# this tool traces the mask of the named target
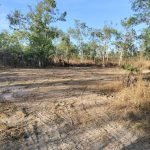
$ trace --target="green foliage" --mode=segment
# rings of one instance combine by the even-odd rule
[[[24,15],[22,14],[17,10],[12,14],[8,15],[8,17],[10,24],[13,29],[18,31],[20,33],[25,33],[24,40],[28,45],[29,42],[30,52],[31,50],[39,61],[39,67],[44,66],[45,62],[45,60],[48,60],[50,54],[54,53],[54,47],[52,43],[54,39],[58,36],[58,30],[55,28],[51,27],[51,23],[53,23],[57,21],[65,21],[66,12],[63,13],[59,16],[58,17],[56,6],[56,2],[53,0],[42,0],[44,1],[39,1],[39,2],[34,9],[30,7],[28,8],[30,8],[28,13]]]
[[[75,47],[72,43],[70,39],[70,36],[66,34],[63,34],[61,38],[61,42],[59,44],[58,43],[56,48],[57,54],[58,57],[59,55],[62,59],[63,56],[63,59],[67,61],[68,64],[69,62],[69,60],[74,57],[78,55],[78,52],[77,52]]]
[[[86,41],[86,37],[88,37],[89,28],[88,27],[86,24],[87,23],[82,22],[79,20],[75,20],[75,28],[70,28],[68,32],[69,32],[69,33],[72,37],[73,38],[77,41],[77,44],[78,48],[81,61],[82,63],[84,56],[84,55],[82,47],[84,44],[85,39]]]
[[[149,43],[150,39],[150,1],[148,0],[132,0],[132,6],[133,12],[134,10],[136,14],[135,14],[131,17],[128,19],[129,24],[136,25],[143,23],[147,25],[147,26],[143,31],[139,37],[139,39],[141,42],[141,47],[144,52],[145,50],[145,54],[147,58],[150,58],[150,41]]]
[[[122,68],[131,72],[139,73],[138,72],[140,71],[139,68],[132,66],[134,65],[129,64],[125,64],[121,66],[123,67]]]
[[[145,23],[149,25],[150,25],[150,1],[148,0],[132,0],[132,9],[137,13],[134,15],[135,21],[136,24],[142,23]]]
[[[12,35],[5,31],[1,33],[0,36],[0,51],[14,53],[20,53],[22,49],[22,46],[19,41],[20,38],[18,34],[16,33],[18,32],[14,32],[14,34],[12,34]]]
[[[89,42],[89,43],[82,44],[84,45],[82,47],[85,58],[89,59],[93,59],[94,60],[96,56],[96,50],[98,47],[97,43],[93,42]]]
[[[140,38],[142,39],[144,48],[145,48],[145,56],[150,59],[150,27],[149,27],[145,29],[142,34]]]
[[[39,0],[35,7],[28,6],[28,11],[26,14],[22,14],[21,11],[17,10],[7,16],[9,21],[12,32],[0,32],[0,55],[3,56],[3,60],[7,57],[6,61],[10,58],[14,59],[16,64],[21,62],[24,66],[40,67],[44,67],[52,63],[56,60],[62,59],[61,60],[69,63],[70,59],[79,58],[82,64],[84,58],[87,59],[92,59],[95,63],[95,59],[99,61],[100,60],[104,64],[110,60],[108,59],[113,56],[111,51],[114,48],[113,57],[117,58],[120,66],[123,59],[124,58],[134,57],[141,52],[139,51],[144,49],[144,53],[147,58],[150,58],[150,4],[150,0],[132,0],[132,8],[135,12],[135,14],[129,18],[124,18],[121,22],[123,29],[121,32],[114,28],[110,25],[106,25],[101,29],[97,29],[89,28],[86,23],[76,19],[74,27],[69,29],[67,33],[65,33],[58,28],[53,26],[55,22],[62,21],[66,21],[65,16],[68,14],[65,12],[60,14],[56,5],[56,0]],[[133,28],[133,26],[144,22],[147,26],[143,31],[139,37]],[[124,67],[130,70],[135,70],[130,66],[126,66]],[[136,47],[139,46],[139,49]]]
[[[113,44],[115,45],[118,50],[119,53],[121,51],[122,52],[124,57],[133,57],[136,53],[137,48],[135,42],[137,38],[137,36],[136,31],[132,28],[131,28],[130,24],[128,24],[126,19],[121,21],[123,28],[124,26],[125,31],[124,33],[120,32],[116,32],[116,40]]]

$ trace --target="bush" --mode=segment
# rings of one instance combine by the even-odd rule
[[[125,64],[121,66],[123,67],[122,68],[131,72],[139,73],[138,72],[140,71],[139,68],[132,66],[134,65],[129,64]]]

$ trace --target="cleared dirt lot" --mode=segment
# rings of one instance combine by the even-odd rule
[[[133,132],[132,125],[125,120],[121,120],[115,116],[111,114],[111,104],[115,99],[112,92],[116,92],[114,88],[105,90],[105,86],[110,84],[115,85],[122,81],[126,73],[125,71],[115,68],[106,69],[94,68],[57,68],[53,69],[17,69],[1,70],[0,73],[0,149],[9,150],[23,149],[28,150],[37,150],[35,149],[44,150],[83,150],[95,150],[104,149],[123,150],[127,149],[140,150],[146,150],[150,149],[150,142],[141,134]]]

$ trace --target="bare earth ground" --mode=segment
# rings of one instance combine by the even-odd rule
[[[113,84],[117,81],[122,80],[125,73],[123,70],[118,69],[82,68],[57,68],[53,69],[17,69],[1,70],[0,73],[0,150],[16,150],[20,149],[27,150],[102,150],[127,150],[150,150],[150,143],[149,139],[146,139],[142,133],[133,131],[132,125],[126,120],[121,120],[111,114],[111,103],[116,99],[111,92],[99,89],[109,83]]]

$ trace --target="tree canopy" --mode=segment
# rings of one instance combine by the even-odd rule
[[[30,67],[45,67],[51,65],[55,65],[55,63],[64,64],[69,64],[72,62],[79,62],[82,64],[84,60],[93,61],[93,63],[98,63],[104,64],[109,62],[110,56],[119,57],[117,58],[120,65],[122,60],[137,56],[141,50],[141,46],[147,59],[150,58],[150,1],[148,0],[131,0],[131,7],[135,13],[128,18],[125,18],[120,21],[123,29],[121,30],[118,29],[111,24],[110,25],[106,24],[102,27],[96,29],[87,25],[88,24],[76,18],[74,22],[74,27],[70,27],[66,32],[62,31],[59,27],[55,27],[53,23],[67,21],[66,18],[67,12],[60,13],[55,0],[39,0],[35,6],[28,6],[28,10],[26,14],[18,10],[14,10],[10,15],[9,13],[7,17],[9,21],[11,32],[7,31],[2,31],[0,34],[0,55],[2,58],[2,62],[6,64],[11,57],[11,61],[13,62],[8,65],[15,65]],[[135,26],[141,24],[145,24],[140,33],[136,31]]]

